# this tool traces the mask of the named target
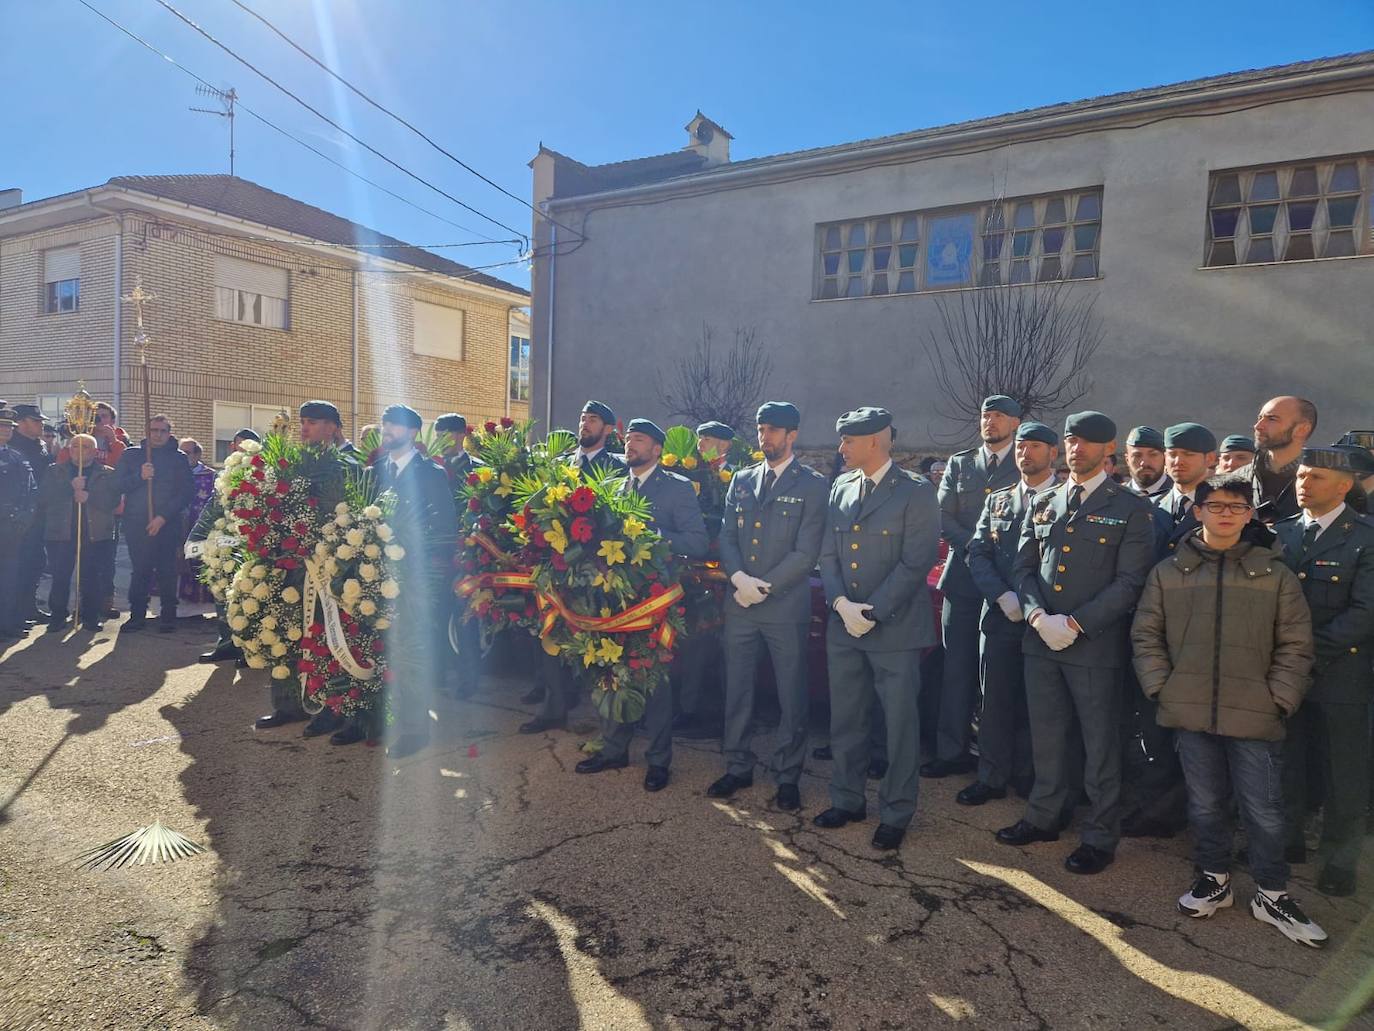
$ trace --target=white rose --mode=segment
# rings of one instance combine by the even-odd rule
[[[359,597],[362,593],[362,586],[358,580],[349,578],[343,585],[342,594],[345,599],[352,597]]]
[[[287,632],[287,636],[290,641],[297,641],[301,639],[302,635],[302,630],[298,627],[292,626]]]
[[[355,548],[361,548],[365,541],[365,536],[362,530],[354,528],[348,531],[345,536],[346,542],[351,546]]]
[[[338,574],[339,568],[337,561],[331,557],[325,563],[324,570],[327,576],[331,578]]]
[[[274,631],[267,629],[260,630],[259,639],[263,644],[271,645],[277,642],[278,638]]]
[[[352,525],[353,520],[351,516],[346,514],[336,517],[335,523],[340,527],[348,527]]]
[[[374,520],[379,519],[382,514],[380,507],[374,505],[370,505],[363,509],[362,513],[367,519]]]
[[[275,630],[279,624],[274,616],[268,615],[262,619],[261,624],[263,627],[269,630]]]
[[[244,650],[250,653],[258,653],[261,649],[260,642],[256,639],[245,639],[243,646]]]
[[[285,644],[280,642],[277,642],[272,646],[271,651],[272,656],[280,658],[286,654],[287,648]]]
[[[386,552],[387,558],[394,561],[398,561],[404,558],[406,554],[405,548],[397,544],[387,545]]]
[[[371,616],[375,614],[377,610],[376,604],[370,599],[364,598],[359,605],[359,610],[362,615],[367,616]]]
[[[265,583],[259,583],[254,589],[251,596],[258,601],[265,601],[270,597],[271,593],[269,586]]]
[[[252,567],[250,571],[250,575],[252,579],[261,580],[266,577],[268,570],[267,566],[263,564],[257,564]]]
[[[222,601],[224,600],[224,589],[218,585],[211,586],[211,593],[217,600]]]
[[[393,532],[389,525],[385,524],[378,524],[375,530],[376,536],[384,542],[390,541],[393,536]]]
[[[315,547],[315,554],[318,556],[323,556],[327,554],[329,550],[328,544],[323,541],[318,541]]]
[[[247,628],[248,621],[243,615],[237,615],[231,618],[230,625],[232,630],[241,632]]]
[[[335,553],[337,558],[342,561],[349,561],[355,557],[355,552],[353,548],[346,544],[338,546]]]
[[[338,529],[331,523],[325,527],[323,533],[326,540],[332,541],[337,539],[338,535]]]
[[[282,593],[282,600],[288,604],[294,604],[299,602],[301,598],[299,591],[294,587],[287,587]]]
[[[376,581],[378,577],[378,573],[377,568],[373,565],[368,563],[364,563],[359,566],[358,571],[363,580],[370,583]]]
[[[345,502],[342,501],[337,503],[334,510],[337,515],[347,515],[349,512],[349,505]]]
[[[272,667],[271,675],[273,679],[288,679],[291,675],[289,667],[280,664]]]
[[[375,620],[373,625],[378,631],[383,631],[389,628],[391,624],[389,619],[385,617],[382,617]]]
[[[249,667],[255,669],[260,669],[265,668],[269,665],[267,659],[259,655],[249,655],[246,660]]]
[[[381,549],[376,543],[369,543],[363,548],[363,553],[366,558],[375,560],[381,556]]]
[[[388,579],[381,584],[380,591],[383,597],[389,599],[394,599],[399,596],[400,590],[399,585],[392,579]]]
[[[259,602],[250,596],[242,601],[242,611],[249,615],[256,614],[260,608]]]
[[[240,445],[240,451],[250,456],[259,453],[262,449],[261,442],[250,440],[243,441]]]

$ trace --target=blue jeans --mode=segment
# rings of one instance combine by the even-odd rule
[[[1186,782],[1189,820],[1195,843],[1195,862],[1204,871],[1227,874],[1231,869],[1233,832],[1229,802],[1233,795],[1248,835],[1249,863],[1253,879],[1264,891],[1284,891],[1290,871],[1283,857],[1286,828],[1282,797],[1282,764],[1283,742],[1228,737],[1180,729],[1176,734],[1176,746]]]

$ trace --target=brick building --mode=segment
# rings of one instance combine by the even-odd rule
[[[53,415],[83,380],[94,397],[113,400],[136,440],[144,399],[133,309],[116,301],[134,287],[136,276],[158,299],[147,307],[151,409],[171,416],[178,436],[192,435],[219,458],[234,431],[247,423],[263,430],[280,410],[317,396],[337,403],[351,437],[392,401],[408,402],[427,419],[456,409],[470,418],[527,417],[529,391],[529,296],[525,290],[248,181],[225,175],[118,177],[91,189],[21,204],[13,191],[0,194],[0,397],[12,403],[39,402]]]

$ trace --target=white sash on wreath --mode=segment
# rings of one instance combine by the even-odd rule
[[[366,667],[359,664],[351,653],[340,618],[340,604],[329,589],[329,579],[314,559],[307,559],[305,563],[306,577],[302,592],[302,630],[306,629],[316,621],[316,612],[320,612],[320,620],[325,630],[325,639],[332,656],[349,675],[358,680],[366,681],[376,676],[376,667]],[[306,684],[309,674],[299,674],[302,692],[302,703],[308,713],[314,714],[323,710],[323,703],[310,708],[312,701],[306,689]]]

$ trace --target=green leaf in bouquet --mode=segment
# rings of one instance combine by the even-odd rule
[[[697,436],[694,430],[686,426],[677,425],[671,427],[666,431],[663,449],[664,454],[671,454],[680,460],[689,456],[697,456]]]
[[[551,459],[556,459],[572,452],[578,445],[578,437],[569,430],[559,429],[548,434],[545,443],[544,451],[546,456]]]

